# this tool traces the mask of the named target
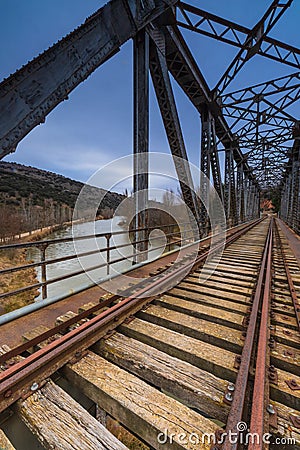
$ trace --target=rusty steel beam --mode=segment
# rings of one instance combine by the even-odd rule
[[[134,227],[136,230],[134,239],[136,254],[135,262],[139,263],[147,259],[147,251],[148,245],[146,228],[149,226],[148,217],[148,194],[149,182],[148,178],[149,168],[149,157],[148,153],[149,147],[149,37],[144,28],[134,37],[134,135],[134,150],[133,154],[134,162],[134,173],[133,184],[135,208]]]
[[[176,105],[172,87],[168,72],[168,69],[165,57],[161,51],[164,47],[164,37],[162,34],[157,44],[152,40],[150,47],[150,68],[152,80],[167,136],[171,152],[174,157],[174,163],[183,196],[185,203],[194,216],[198,225],[200,222],[199,207],[195,193],[194,183],[192,177],[188,164],[188,159]]]
[[[0,135],[0,159],[15,150],[17,145],[34,127],[44,122],[47,115],[60,103],[68,98],[69,93],[90,75],[98,67],[119,51],[120,46],[133,37],[150,22],[165,12],[167,7],[175,5],[178,0],[145,0],[141,2],[134,2],[127,0],[112,0],[86,20],[82,25],[3,81],[0,85],[0,108],[1,112]]]

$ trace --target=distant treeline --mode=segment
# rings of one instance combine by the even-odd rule
[[[71,221],[73,215],[73,211],[77,198],[83,186],[83,183],[49,172],[34,168],[13,163],[0,162],[0,239],[2,240],[21,233],[38,229],[44,227]],[[101,189],[104,197],[98,209],[98,214],[106,218],[112,215],[115,210],[124,197],[120,194],[108,192]],[[87,202],[93,202],[93,197],[99,194],[99,189],[91,186],[88,189],[88,195]]]

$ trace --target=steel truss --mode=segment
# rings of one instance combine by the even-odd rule
[[[81,26],[3,81],[0,85],[0,105],[3,119],[0,126],[0,158],[14,151],[19,141],[36,126],[45,121],[46,116],[61,102],[68,98],[68,94],[97,68],[114,55],[127,40],[133,39],[134,57],[134,191],[136,195],[136,212],[135,225],[138,230],[136,238],[140,261],[146,256],[147,246],[143,229],[147,227],[149,124],[149,77],[150,73],[184,199],[197,222],[202,236],[210,230],[206,211],[196,199],[191,175],[186,163],[187,155],[170,76],[177,82],[201,116],[201,169],[207,178],[199,181],[205,196],[208,191],[207,179],[212,182],[224,206],[228,224],[233,225],[259,216],[260,191],[278,185],[282,191],[281,216],[299,233],[299,150],[300,124],[289,109],[300,99],[300,49],[270,37],[269,33],[292,4],[294,0],[273,0],[263,17],[250,29],[178,0],[112,0],[85,21]],[[238,52],[213,89],[209,87],[181,32],[180,27],[237,47]],[[294,73],[228,93],[228,87],[250,59],[258,55],[297,69]]]

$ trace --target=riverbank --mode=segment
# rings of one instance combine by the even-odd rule
[[[32,285],[38,282],[37,276],[34,268],[29,268],[13,273],[1,274],[0,287],[0,291],[2,294],[14,291],[26,286]],[[39,294],[38,289],[33,289],[28,291],[10,296],[1,300],[0,307],[0,315],[4,314],[17,309],[23,306],[33,303],[35,299]],[[1,251],[0,260],[0,270],[9,269],[9,268],[28,264],[29,262],[26,258],[26,250],[12,249]]]

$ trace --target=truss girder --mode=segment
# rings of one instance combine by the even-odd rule
[[[174,161],[183,197],[186,204],[198,223],[200,220],[199,209],[192,177],[189,167],[184,161],[188,161],[188,159],[182,132],[171,83],[169,76],[167,65],[165,57],[158,48],[153,40],[151,41],[150,48],[150,69],[152,80],[163,121],[172,155],[175,156]],[[160,46],[163,37],[163,35],[160,40]]]
[[[219,159],[219,155],[217,149],[215,127],[215,122],[209,110],[207,110],[202,112],[201,117],[201,149],[200,164],[201,172],[200,187],[203,197],[208,205],[210,192],[209,183],[211,177],[213,180],[214,187],[223,205],[224,201],[224,198]],[[203,204],[201,206],[201,221],[203,228],[204,234],[207,234],[209,227],[207,212]]]
[[[233,153],[236,164],[243,162],[243,155],[236,143],[236,137],[232,132],[227,122],[217,101],[213,99],[212,94],[203,76],[182,35],[176,26],[168,26],[163,30],[166,40],[166,58],[169,70],[173,77],[184,92],[201,115],[208,107],[211,114],[214,119],[216,136],[221,144],[225,147],[230,147],[234,148]],[[255,184],[255,178],[251,172],[250,168],[245,162],[245,169],[249,171],[249,176]]]
[[[240,25],[183,2],[180,2],[178,8],[181,13],[181,18],[177,20],[178,25],[201,34],[240,48],[240,51],[228,69],[220,80],[216,87],[223,92],[232,79],[245,63],[249,59],[256,54],[263,56],[299,69],[300,65],[300,50],[297,48],[270,37],[267,34],[276,23],[288,7],[291,5],[292,1],[281,2],[274,1],[262,19],[251,29]]]
[[[296,72],[289,75],[271,80],[251,86],[232,92],[224,94],[220,97],[221,104],[229,106],[239,105],[245,102],[254,101],[260,98],[265,98],[272,95],[287,91],[292,91],[300,87],[300,72]]]
[[[264,39],[280,18],[291,4],[293,0],[289,0],[285,2],[278,0],[274,0],[264,15],[249,32],[246,37],[243,45],[228,67],[227,69],[221,77],[214,89],[214,91],[217,95],[224,92],[229,85],[248,60],[258,53]]]
[[[70,92],[83,81],[97,68],[118,51],[120,46],[135,35],[141,29],[164,12],[166,7],[174,5],[177,0],[146,0],[134,2],[127,0],[112,0],[91,16],[78,28],[6,79],[0,85],[0,107],[1,111],[0,134],[0,158],[15,150],[18,143],[25,136],[36,126],[44,122],[46,117],[58,104],[67,99]]]

